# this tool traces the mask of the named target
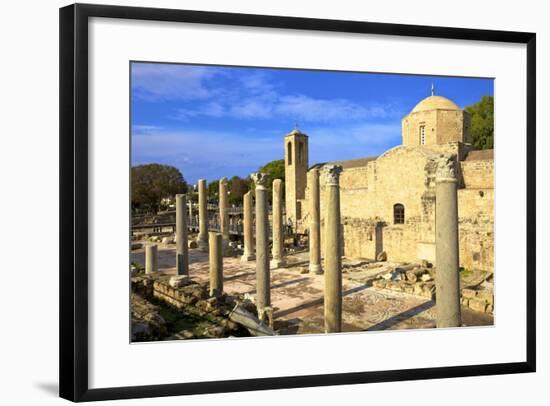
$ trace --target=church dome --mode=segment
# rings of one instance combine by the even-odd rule
[[[442,96],[433,95],[424,99],[417,104],[412,111],[412,113],[424,111],[440,109],[447,110],[461,110],[459,106],[458,106],[452,101]]]

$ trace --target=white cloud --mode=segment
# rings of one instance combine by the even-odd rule
[[[310,122],[358,121],[373,118],[380,118],[397,116],[402,113],[391,105],[374,104],[364,105],[343,98],[331,99],[317,98],[298,93],[287,94],[281,91],[281,85],[274,83],[266,72],[255,71],[245,75],[237,75],[223,68],[170,64],[145,64],[139,63],[132,65],[133,88],[136,97],[153,101],[176,100],[187,102],[185,107],[178,109],[173,117],[185,120],[195,117],[254,119],[287,118],[291,121]]]
[[[216,89],[207,86],[206,81],[215,77],[225,75],[223,70],[211,67],[169,64],[145,63],[134,63],[132,66],[132,87],[136,97],[151,100],[169,100],[173,99],[188,100],[193,100],[208,99],[219,93]]]

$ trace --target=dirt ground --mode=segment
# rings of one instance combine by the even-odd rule
[[[376,289],[371,285],[378,275],[388,272],[391,263],[370,263],[343,259],[343,332],[397,329],[435,328],[435,302],[424,298],[410,294]],[[271,270],[271,298],[274,311],[274,327],[281,334],[322,333],[324,329],[323,312],[323,294],[324,280],[323,275],[304,273],[308,266],[308,252],[287,256],[288,267]],[[255,261],[242,263],[239,257],[224,257],[224,290],[228,293],[242,293],[255,294]],[[208,254],[194,249],[189,250],[190,262],[189,273],[191,278],[200,282],[209,282]],[[175,249],[173,245],[165,245],[159,244],[158,259],[159,272],[166,274],[175,274]],[[493,325],[493,318],[490,314],[475,312],[462,306],[462,321],[465,326]],[[131,261],[144,265],[144,249],[132,250]]]

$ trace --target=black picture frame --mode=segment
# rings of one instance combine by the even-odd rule
[[[75,4],[60,8],[60,272],[60,396],[71,401],[90,401],[273,389],[456,377],[534,372],[536,368],[536,185],[536,34],[532,33],[348,21],[261,15],[83,4]],[[527,180],[526,299],[526,354],[523,362],[331,374],[302,376],[283,376],[252,379],[89,389],[88,383],[88,125],[88,19],[92,17],[175,22],[338,32],[513,43],[526,44],[527,54],[526,89],[527,95]]]

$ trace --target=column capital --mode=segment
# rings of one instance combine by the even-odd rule
[[[339,176],[343,169],[342,166],[336,165],[329,165],[325,167],[324,168],[327,185],[336,186],[340,185],[339,184]]]
[[[224,185],[228,183],[228,179],[227,177],[223,177],[219,180],[219,184],[224,184]]]
[[[457,182],[456,165],[456,154],[442,154],[433,160],[436,164],[436,182]]]
[[[268,175],[260,172],[255,172],[251,174],[251,177],[255,184],[257,189],[266,189],[268,184]]]

